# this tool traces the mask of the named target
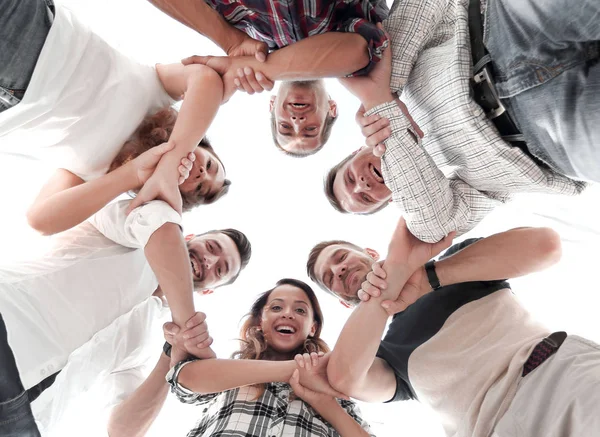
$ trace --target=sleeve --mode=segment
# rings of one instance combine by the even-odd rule
[[[467,232],[480,222],[498,203],[509,200],[508,195],[479,191],[458,178],[447,178],[422,146],[421,141],[408,120],[401,111],[397,103],[393,101],[377,106],[364,115],[376,114],[389,119],[392,133],[386,144],[387,149],[382,159],[382,171],[386,185],[392,192],[392,198],[402,211],[411,233],[421,240],[430,243],[439,241],[452,231],[457,231],[457,235]]]
[[[173,367],[166,376],[166,380],[171,386],[171,391],[177,398],[180,402],[188,404],[200,405],[205,404],[219,396],[222,393],[217,393],[203,394],[195,393],[181,385],[178,380],[178,377],[183,367],[195,361],[199,361],[196,359],[189,360],[183,361]]]
[[[106,237],[124,246],[134,248],[144,248],[154,232],[167,223],[174,223],[181,226],[182,217],[165,202],[160,200],[154,200],[143,205],[137,208],[127,215],[126,210],[131,200],[121,200],[109,204],[89,219],[90,223],[95,227]]]
[[[380,61],[383,55],[383,51],[388,47],[389,43],[384,31],[380,29],[373,23],[365,19],[357,18],[346,21],[338,27],[337,31],[356,33],[360,35],[366,40],[369,57],[369,61],[368,65],[350,75],[351,76],[356,76],[367,75],[372,69],[376,63]]]
[[[353,401],[343,400],[338,400],[338,401],[343,409],[361,426],[363,430],[367,432],[371,437],[375,437],[368,422],[363,418],[360,409],[357,404]]]

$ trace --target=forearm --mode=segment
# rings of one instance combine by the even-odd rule
[[[178,381],[183,387],[200,394],[216,393],[248,385],[272,382],[288,382],[293,372],[297,367],[295,361],[277,361],[230,359],[207,359],[195,361],[185,366],[179,374]]]
[[[370,435],[361,426],[361,425],[352,418],[339,404],[336,400],[332,399],[321,405],[316,406],[315,408],[320,415],[328,422],[329,422],[341,437],[367,437]]]
[[[166,223],[153,233],[145,247],[145,255],[168,301],[172,314],[173,322],[183,329],[185,322],[191,318],[195,313],[193,297],[193,283],[188,252],[179,226],[173,223]]]
[[[225,51],[226,53],[231,46],[235,44],[243,35],[239,35],[240,32],[224,20],[224,18],[204,2],[204,0],[149,0],[154,6],[181,23],[208,38]]]
[[[449,285],[463,282],[500,280],[522,276],[533,272],[542,270],[557,262],[561,255],[561,246],[559,234],[548,228],[517,228],[482,239],[468,246],[455,254],[436,263],[436,272],[442,285]]]
[[[330,77],[342,77],[361,69],[369,63],[366,39],[356,33],[329,32],[324,34],[312,36],[271,53],[265,62],[260,62],[251,57],[244,57],[244,63],[256,71],[260,71],[271,80],[309,80]]]
[[[162,354],[152,372],[140,387],[130,396],[118,405],[114,407],[111,413],[108,424],[108,433],[110,437],[131,437],[144,436],[159,413],[167,396],[169,386],[165,380],[165,377],[169,369],[169,359],[166,355]]]
[[[367,389],[366,381],[373,364],[388,317],[387,313],[380,305],[385,300],[395,300],[398,296],[412,272],[408,272],[403,266],[395,266],[391,264],[383,264],[387,276],[388,286],[379,297],[361,303],[353,312],[346,323],[337,341],[328,365],[327,372],[330,383],[337,390],[354,397],[366,397],[360,393]]]
[[[138,182],[130,167],[126,165],[99,178],[55,193],[43,199],[37,199],[27,213],[27,217],[31,226],[45,235],[51,235],[71,228],[86,220],[124,192],[137,188]]]

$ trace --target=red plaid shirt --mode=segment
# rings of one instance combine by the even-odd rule
[[[389,13],[385,0],[206,0],[206,3],[218,12],[231,24],[253,38],[267,43],[271,51],[284,47],[307,37],[331,31],[354,32],[364,37],[368,44],[370,59],[369,65],[353,74],[366,74],[381,57],[383,51],[388,44],[384,32],[376,27],[376,23],[383,21]]]

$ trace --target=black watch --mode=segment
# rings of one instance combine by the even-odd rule
[[[425,264],[425,271],[430,285],[433,291],[434,290],[439,289],[441,286],[440,282],[435,269],[435,262],[436,261],[432,260]]]
[[[170,358],[171,356],[172,345],[170,343],[166,342],[165,342],[163,346],[163,350],[164,354]]]

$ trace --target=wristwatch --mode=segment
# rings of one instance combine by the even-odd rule
[[[425,264],[425,271],[430,285],[433,291],[441,288],[441,285],[435,269],[435,262],[436,261],[432,260]]]
[[[172,345],[170,343],[166,342],[165,342],[163,346],[163,350],[164,354],[170,358],[171,356]]]

